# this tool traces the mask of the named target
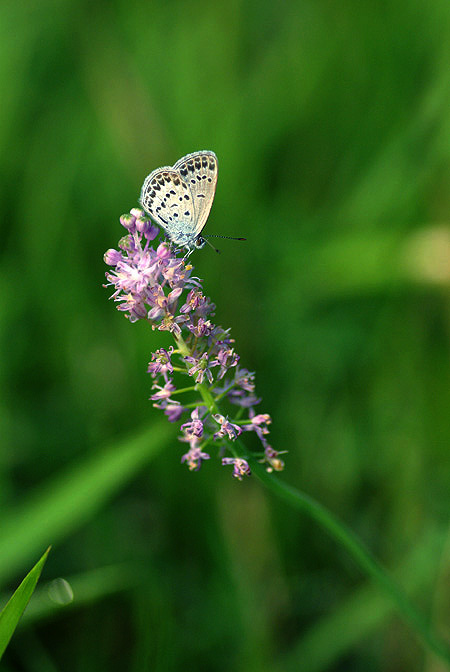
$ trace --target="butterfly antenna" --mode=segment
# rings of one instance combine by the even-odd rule
[[[235,237],[218,234],[208,234],[201,236],[205,239],[209,238],[210,237],[218,237],[222,238],[235,240],[242,241],[246,241],[247,239],[243,237]]]

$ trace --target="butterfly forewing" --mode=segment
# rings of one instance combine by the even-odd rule
[[[207,220],[213,201],[217,182],[218,164],[216,156],[213,152],[205,150],[188,155],[182,158],[172,167],[165,167],[155,170],[145,179],[141,192],[140,201],[144,209],[166,232],[171,241],[178,245],[190,248],[198,246],[198,238]]]
[[[187,182],[191,191],[194,204],[196,220],[195,235],[199,235],[205,225],[211,209],[214,198],[216,188],[218,172],[218,163],[216,155],[213,152],[205,150],[189,154],[178,161],[173,168],[179,172],[183,180]]]

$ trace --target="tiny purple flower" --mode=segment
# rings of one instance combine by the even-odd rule
[[[169,422],[173,423],[178,421],[183,413],[186,409],[177,401],[173,400],[168,401],[162,400],[158,406],[159,408],[163,408],[164,412],[167,417]]]
[[[188,276],[189,278],[189,272],[186,268],[182,261],[178,259],[168,259],[165,265],[161,270],[161,274],[171,287],[174,287],[179,284],[183,284]]]
[[[156,401],[164,399],[169,399],[171,394],[176,390],[176,387],[172,384],[171,380],[167,380],[163,388],[155,383],[151,388],[159,390],[151,396],[149,400]]]
[[[192,289],[187,295],[185,304],[180,309],[180,313],[187,313],[194,311],[196,315],[204,317],[209,314],[212,314],[215,309],[215,305],[210,302],[208,298],[204,296],[202,292],[197,290]]]
[[[235,353],[233,348],[222,346],[219,350],[215,359],[211,362],[211,366],[220,366],[220,370],[217,377],[219,381],[227,372],[229,368],[236,366],[239,360],[239,356]]]
[[[209,320],[205,320],[201,316],[196,324],[187,324],[188,328],[191,333],[198,338],[201,338],[205,336],[209,336],[212,332],[215,326]]]
[[[130,213],[125,214],[120,217],[120,221],[121,225],[125,228],[131,233],[135,233],[136,229],[135,223],[136,221],[136,217],[133,213],[133,209]]]
[[[159,260],[164,260],[168,259],[171,255],[170,247],[168,243],[164,242],[157,247],[156,254]]]
[[[209,367],[208,356],[205,352],[200,358],[191,356],[187,356],[184,358],[187,363],[192,365],[188,372],[189,375],[195,377],[194,379],[196,383],[202,383],[205,377],[208,379],[209,383],[212,383],[213,379],[212,373]]]
[[[259,414],[255,415],[253,409],[248,413],[252,421],[252,424],[261,428],[261,433],[266,434],[270,432],[267,428],[267,425],[271,424],[272,420],[269,414]]]
[[[260,403],[261,399],[255,396],[254,393],[255,388],[254,379],[255,374],[237,366],[234,380],[234,384],[227,395],[230,402],[243,408],[250,408]]]
[[[222,458],[222,465],[234,465],[233,477],[241,481],[243,478],[243,476],[250,476],[251,472],[250,468],[246,460],[241,458],[233,458],[226,457]]]
[[[191,421],[185,423],[181,426],[181,430],[184,431],[186,438],[190,439],[191,437],[202,438],[204,429],[202,421],[199,418],[199,409],[197,406],[191,414]]]
[[[218,438],[222,438],[226,436],[233,441],[241,434],[242,430],[238,425],[229,422],[227,418],[219,414],[213,414],[212,418],[213,417],[220,426],[219,431],[214,434],[214,439]]]
[[[261,399],[252,394],[248,394],[242,390],[236,390],[232,389],[226,394],[231,404],[237,405],[243,408],[249,408],[254,406],[260,403]]]
[[[104,259],[105,263],[111,266],[116,266],[121,260],[122,262],[122,254],[118,251],[114,249],[109,249],[104,255]]]
[[[118,307],[118,311],[128,312],[128,317],[131,323],[133,323],[140,319],[145,318],[147,310],[146,312],[145,306],[143,302],[138,295],[136,296],[130,293],[122,303]]]
[[[151,220],[147,217],[143,216],[139,216],[136,220],[136,229],[139,233],[143,234],[146,240],[150,241],[155,239],[159,233],[159,228],[153,224]]]
[[[210,459],[209,454],[201,451],[200,447],[196,446],[191,446],[188,452],[181,457],[181,462],[187,462],[190,471],[197,471],[200,469],[202,461]]]
[[[285,465],[283,460],[279,459],[279,452],[273,449],[270,445],[266,443],[264,452],[265,456],[262,462],[267,462],[266,471],[270,473],[275,470],[276,471],[282,471]]]
[[[249,412],[249,418],[251,419],[251,423],[246,424],[242,427],[244,431],[255,431],[262,440],[263,435],[269,434],[268,425],[272,422],[271,418],[269,414],[260,414],[256,415],[252,407]]]
[[[183,316],[174,317],[173,315],[169,313],[163,318],[157,328],[160,331],[167,331],[174,334],[176,338],[181,335],[181,329],[180,324],[183,324],[185,321],[185,317]],[[152,328],[155,329],[155,325],[152,325]]]
[[[152,353],[152,361],[149,363],[147,371],[154,378],[162,374],[167,382],[167,373],[173,374],[173,366],[171,360],[171,356],[174,351],[174,349],[171,345],[168,350],[161,348]]]
[[[235,384],[242,389],[249,392],[254,392],[255,388],[254,377],[255,379],[255,374],[252,372],[250,372],[246,369],[237,367],[235,377]]]

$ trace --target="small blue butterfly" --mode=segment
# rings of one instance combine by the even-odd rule
[[[188,154],[177,161],[173,167],[163,167],[155,170],[146,177],[141,191],[140,202],[144,210],[150,215],[153,220],[163,228],[170,240],[176,245],[187,248],[189,254],[195,249],[201,249],[207,241],[200,235],[209,215],[214,198],[216,188],[218,172],[218,160],[213,151],[204,150]]]

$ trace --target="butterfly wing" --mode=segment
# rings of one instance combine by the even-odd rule
[[[140,202],[145,211],[165,230],[170,240],[179,245],[191,245],[196,236],[196,211],[194,205],[192,192],[188,185],[181,177],[179,172],[171,167],[164,167],[155,170],[145,179],[140,196]]]
[[[182,179],[189,187],[191,193],[195,211],[195,227],[194,236],[197,237],[201,232],[205,225],[211,209],[214,198],[216,188],[218,173],[218,161],[216,155],[211,151],[205,150],[189,154],[183,157],[173,166],[173,170],[178,172]]]

